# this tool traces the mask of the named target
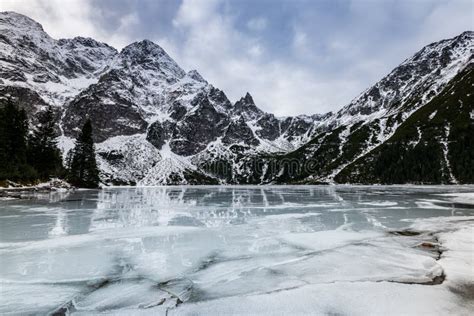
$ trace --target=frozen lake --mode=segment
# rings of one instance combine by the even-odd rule
[[[229,187],[181,187],[121,188],[40,195],[33,199],[0,201],[0,314],[108,314],[229,315],[273,314],[284,315],[327,314],[375,315],[386,314],[468,314],[474,310],[474,186],[313,186]]]

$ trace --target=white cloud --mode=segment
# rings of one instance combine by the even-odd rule
[[[474,29],[474,3],[470,0],[462,0],[458,1],[440,1],[439,3],[422,23],[416,42],[419,47],[444,38],[453,37],[460,34],[461,32]]]
[[[173,21],[174,25],[179,26],[192,26],[205,24],[211,20],[216,19],[215,12],[218,6],[219,2],[218,0],[184,0],[179,9],[177,17]]]
[[[247,23],[247,28],[253,31],[260,31],[264,30],[267,26],[267,21],[265,18],[261,17],[255,17],[257,18],[250,19]]]
[[[306,47],[308,39],[307,38],[307,34],[304,32],[300,31],[296,31],[295,34],[293,41],[293,46],[294,44],[295,48],[300,49],[303,47]]]
[[[258,44],[251,46],[248,51],[248,53],[250,56],[255,58],[260,57],[263,53],[263,47]]]
[[[104,41],[113,46],[120,49],[132,42],[132,38],[126,35],[128,30],[132,29],[133,27],[138,25],[139,21],[138,15],[134,11],[121,17],[119,21],[119,25],[117,29],[112,32],[112,34],[103,34],[103,37],[106,37]]]
[[[173,37],[159,38],[155,40],[186,69],[198,69],[206,79],[224,91],[234,102],[248,91],[253,95],[258,105],[268,111],[281,115],[288,115],[298,113],[314,113],[329,110],[329,98],[317,97],[319,93],[329,89],[329,82],[322,84],[312,77],[311,73],[298,66],[279,61],[262,61],[266,49],[258,39],[238,31],[232,17],[219,12],[220,0],[184,0],[172,22],[177,31],[185,33],[184,43]],[[117,48],[121,48],[134,40],[126,35],[128,30],[134,28],[140,21],[134,11],[119,17],[119,27],[112,32],[106,32],[96,21],[101,19],[104,13],[96,9],[91,0],[1,0],[0,10],[12,10],[26,15],[40,22],[48,33],[55,38],[61,38],[79,36],[88,36],[107,43]],[[266,28],[266,20],[259,17],[249,21],[246,26],[256,31]]]
[[[89,0],[1,0],[0,5],[0,11],[14,11],[26,15],[35,20],[41,23],[45,31],[54,38],[69,38],[77,36],[91,37],[97,40],[105,42],[117,48],[121,48],[129,43],[130,39],[125,34],[126,28],[137,22],[133,13],[122,17],[118,29],[110,33],[104,31],[97,22],[101,20],[102,12],[94,7],[93,1]]]
[[[214,0],[209,1],[184,0],[173,23],[178,32],[185,33],[185,43],[178,43],[169,38],[160,40],[160,44],[176,52],[174,56],[178,62],[188,69],[197,68],[206,79],[224,91],[232,101],[236,101],[248,91],[252,94],[257,104],[265,110],[280,115],[291,115],[305,113],[316,113],[328,111],[332,108],[334,99],[326,97],[334,82],[318,80],[311,72],[300,65],[277,59],[265,60],[265,49],[258,39],[236,29],[234,18],[219,11],[219,2]],[[343,96],[345,93],[336,93]]]
[[[257,15],[240,23],[226,0],[183,0],[172,21],[168,22],[143,19],[139,11],[146,7],[145,2],[129,2],[126,10],[112,10],[120,7],[121,2],[110,1],[110,6],[99,9],[95,0],[0,0],[0,10],[12,10],[29,16],[41,23],[49,34],[56,38],[80,36],[88,36],[120,48],[143,36],[143,30],[158,29],[154,39],[185,69],[197,69],[210,82],[225,92],[234,102],[248,91],[252,94],[258,105],[265,110],[280,115],[309,114],[335,110],[346,104],[360,92],[379,79],[405,58],[430,42],[456,35],[465,30],[472,29],[473,11],[472,0],[411,1],[407,0],[367,1],[348,0],[340,20],[314,9],[308,4],[299,6],[285,25],[289,27],[289,33],[279,33],[282,29],[270,29],[267,25],[279,26],[273,22],[271,14]],[[281,42],[288,46],[273,46],[262,34],[269,35],[281,40],[283,36],[289,36]],[[115,29],[104,28],[102,23],[113,15]],[[158,34],[159,22],[168,23],[166,31]]]
[[[2,0],[0,4],[0,9],[3,11],[9,10],[24,14],[40,22],[48,33],[55,38],[62,37],[70,37],[87,34],[96,35],[95,31],[90,23],[84,23],[85,20],[88,20],[91,13],[90,1],[61,1],[53,0],[49,1],[35,0],[30,1],[20,0]]]

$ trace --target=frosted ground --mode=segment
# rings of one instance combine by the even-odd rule
[[[346,186],[230,187],[184,187],[112,188],[99,191],[82,191],[38,196],[34,199],[0,201],[0,314],[46,314],[51,312],[79,314],[166,314],[170,315],[259,314],[295,315],[306,314],[392,314],[469,315],[474,309],[474,186],[385,186],[362,187]]]

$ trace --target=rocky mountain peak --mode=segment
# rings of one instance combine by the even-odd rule
[[[200,75],[200,73],[196,70],[190,70],[187,74],[189,77],[199,82],[206,83],[208,82]]]
[[[251,93],[247,92],[243,99],[246,102],[244,103],[251,104],[255,104],[253,98],[250,94]]]
[[[9,11],[0,12],[0,29],[18,30],[23,31],[35,31],[44,32],[42,25],[34,20],[24,15],[15,12]]]
[[[262,110],[257,107],[251,95],[247,92],[245,96],[235,103],[233,109],[233,114],[236,115],[241,115],[247,120],[254,120],[263,115],[264,113]]]
[[[457,41],[460,42],[464,42],[468,43],[474,41],[474,31],[466,31],[462,33],[454,38],[456,42]]]
[[[0,57],[2,64],[0,71],[0,79],[4,80],[1,84],[15,88],[17,92],[25,88],[32,100],[42,99],[42,103],[47,103],[62,106],[66,101],[70,100],[85,88],[94,83],[107,67],[118,52],[112,47],[89,38],[78,37],[73,39],[56,40],[50,37],[39,23],[23,15],[12,12],[0,12]]]
[[[365,91],[340,111],[337,113],[338,119],[346,120],[349,116],[358,119],[371,115],[377,112],[392,111],[396,110],[397,105],[405,104],[406,100],[419,96],[420,93],[432,94],[438,91],[462,69],[472,58],[474,47],[474,36],[472,31],[467,31],[455,37],[435,42],[426,46],[411,57],[407,59],[390,73],[377,83]]]
[[[144,40],[130,44],[121,50],[120,54],[120,59],[130,66],[140,66],[145,69],[155,70],[159,70],[171,79],[179,79],[185,76],[186,72],[166,53],[164,49],[157,44],[149,40]]]
[[[337,173],[359,157],[366,154],[390,138],[404,120],[439,94],[454,77],[472,61],[474,38],[472,30],[453,38],[430,44],[411,57],[337,113],[332,113],[281,118],[261,110],[248,92],[233,105],[223,91],[212,86],[195,70],[186,72],[157,44],[147,40],[132,43],[118,52],[114,48],[90,38],[79,37],[56,40],[44,32],[40,24],[22,15],[4,11],[0,16],[0,96],[13,96],[28,113],[30,122],[35,124],[35,117],[48,104],[55,105],[60,127],[60,146],[66,153],[87,117],[91,118],[94,129],[100,167],[105,182],[159,184],[196,181],[201,184],[209,175],[202,172],[209,163],[225,162],[231,170],[232,178],[227,178],[217,172],[211,180],[232,183],[251,183],[286,182],[284,170],[275,170],[276,174],[259,174],[256,179],[241,161],[263,155],[265,160],[272,153],[295,155],[302,158],[315,157],[318,162],[318,174],[304,175],[313,177],[311,181],[333,181]],[[460,91],[468,91],[472,84],[460,85]],[[462,102],[468,107],[473,103],[465,97]],[[472,108],[467,116],[472,120]]]
[[[42,25],[28,17],[14,12],[0,12],[0,40],[5,44],[10,46],[10,48],[17,48],[23,50],[43,50],[48,51],[51,47],[55,45],[55,40],[50,37],[43,29]]]
[[[142,40],[128,45],[121,50],[120,55],[123,59],[127,59],[134,62],[139,63],[148,63],[152,61],[157,61],[165,63],[171,63],[178,67],[179,67],[176,63],[166,52],[162,47],[155,43],[149,40]]]
[[[108,50],[109,50],[115,54],[118,53],[116,49],[110,46],[105,43],[99,42],[92,38],[86,37],[75,37],[71,39],[59,39],[58,42],[59,45],[68,49],[73,49],[96,48],[104,48]]]
[[[131,43],[122,49],[121,55],[126,56],[131,56],[136,58],[146,56],[151,56],[160,58],[161,57],[170,58],[164,50],[157,44],[149,40],[145,39],[144,40]]]

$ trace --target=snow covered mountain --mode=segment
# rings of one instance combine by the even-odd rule
[[[295,151],[285,155],[259,161],[264,165],[273,165],[272,171],[263,172],[259,176],[262,181],[281,183],[293,182],[314,183],[324,182],[353,183],[474,183],[474,138],[474,107],[473,70],[474,32],[467,31],[454,38],[430,44],[405,61],[380,81],[368,89],[346,106],[320,123],[313,139]],[[298,162],[298,168],[290,170],[288,161]]]
[[[152,184],[197,182],[191,177],[205,178],[214,183],[218,181],[202,173],[192,161],[196,161],[195,156],[209,150],[225,150],[236,144],[244,146],[246,151],[257,152],[284,152],[296,148],[308,139],[321,116],[306,116],[279,118],[258,109],[249,93],[233,105],[224,93],[210,84],[195,70],[185,72],[159,45],[147,40],[133,43],[118,52],[114,48],[89,38],[80,38],[55,40],[45,33],[40,24],[25,16],[12,12],[1,12],[0,17],[0,95],[16,99],[28,112],[34,127],[36,114],[48,105],[53,105],[57,112],[60,128],[58,134],[64,155],[73,145],[73,140],[87,117],[92,120],[99,161],[104,181],[116,183],[135,183]]]
[[[27,17],[13,12],[0,12],[0,96],[13,98],[28,111],[32,129],[36,123],[37,113],[52,104],[57,114],[59,143],[64,155],[72,146],[80,128],[88,117],[92,121],[101,176],[103,183],[150,185],[162,184],[255,183],[382,182],[387,180],[382,177],[354,177],[362,171],[357,167],[362,158],[371,156],[382,145],[392,138],[409,118],[430,104],[458,79],[463,89],[457,89],[461,99],[467,97],[461,113],[472,113],[472,86],[465,83],[470,78],[474,40],[473,32],[466,32],[454,38],[429,45],[403,63],[337,113],[280,118],[259,109],[249,93],[233,104],[222,91],[208,83],[196,70],[185,71],[158,45],[148,40],[132,43],[119,52],[108,45],[89,38],[53,39],[45,33],[41,25]],[[438,141],[442,154],[443,176],[433,182],[457,182],[456,169],[450,161],[454,133],[445,132],[451,136],[441,135]],[[472,128],[474,115],[468,114],[467,128]],[[416,181],[411,178],[396,181]],[[441,130],[445,131],[448,125],[443,125]]]

